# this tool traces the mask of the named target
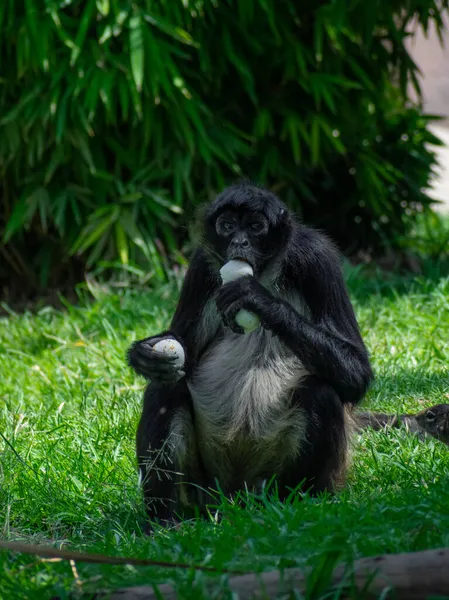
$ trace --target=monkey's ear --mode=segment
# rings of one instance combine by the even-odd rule
[[[285,208],[280,208],[277,219],[278,223],[288,224],[291,220],[291,215],[289,211]]]

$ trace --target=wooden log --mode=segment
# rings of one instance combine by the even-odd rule
[[[449,547],[410,553],[389,554],[359,559],[352,565],[338,565],[332,574],[330,585],[334,586],[354,587],[358,590],[369,591],[372,597],[400,600],[428,600],[431,596],[440,600],[444,597],[449,598]],[[280,594],[287,594],[294,590],[305,592],[308,573],[296,568],[284,570],[282,574],[278,571],[271,571],[260,574],[233,575],[229,573],[229,586],[239,600],[276,598]],[[0,549],[75,562],[81,562],[116,565],[130,564],[136,566],[147,566],[171,568],[190,569],[192,565],[130,557],[118,557],[74,551],[18,542],[0,540]],[[137,586],[97,592],[94,597],[99,600],[172,600],[178,597],[173,585],[164,584],[157,587],[153,585]],[[218,573],[213,567],[198,566],[193,566],[196,570]],[[207,585],[213,586],[214,582],[210,580]]]
[[[449,596],[449,549],[442,549],[378,556],[365,558],[355,561],[353,567],[348,569],[348,565],[341,565],[336,568],[330,581],[333,586],[344,585],[349,587],[354,585],[357,590],[366,589],[372,597],[378,598],[382,593],[384,598],[395,598],[395,600],[425,600],[431,596]],[[306,573],[297,568],[284,570],[283,577],[279,571],[271,571],[258,575],[250,574],[229,578],[229,586],[239,600],[271,599],[296,590],[304,593],[306,586]],[[173,586],[168,584],[157,586],[138,586],[119,589],[107,594],[108,600],[175,600],[178,596]],[[103,597],[99,594],[96,598]]]

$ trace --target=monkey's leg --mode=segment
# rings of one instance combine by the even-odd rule
[[[192,415],[192,406],[190,394],[183,379],[174,386],[170,387],[155,383],[148,386],[144,395],[143,409],[136,436],[136,450],[147,515],[150,521],[167,522],[174,522],[176,514],[183,513],[185,509],[194,505],[200,496],[198,488],[189,486],[189,482],[201,486],[203,479],[195,437]]]
[[[302,409],[305,426],[305,433],[298,441],[298,449],[295,457],[287,463],[279,479],[279,492],[282,498],[286,496],[303,481],[302,489],[314,495],[327,490],[332,493],[344,484],[347,466],[348,446],[350,430],[349,419],[345,409],[335,390],[331,386],[314,376],[309,376],[301,382],[292,399],[292,403]]]

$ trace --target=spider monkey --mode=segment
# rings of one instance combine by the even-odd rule
[[[217,484],[228,497],[245,488],[258,492],[268,479],[275,479],[279,497],[284,500],[293,488],[308,490],[313,496],[323,491],[336,492],[345,481],[352,409],[361,402],[374,376],[341,271],[339,254],[325,235],[296,221],[286,206],[274,193],[245,181],[227,188],[207,207],[201,223],[201,241],[192,258],[169,329],[157,335],[136,342],[128,349],[128,364],[138,373],[151,381],[144,392],[143,408],[136,438],[137,455],[147,514],[150,521],[173,522],[175,515],[196,507],[202,510],[210,498],[206,492]],[[230,259],[242,259],[252,266],[254,274],[222,285],[219,270]],[[177,368],[172,359],[154,351],[153,346],[162,339],[175,338],[185,350],[185,365]],[[243,307],[260,318],[260,328],[245,334],[235,321],[235,316]]]

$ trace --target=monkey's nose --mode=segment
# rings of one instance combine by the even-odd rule
[[[244,238],[234,238],[231,243],[231,247],[235,249],[247,249],[250,247],[250,243],[248,239]]]

